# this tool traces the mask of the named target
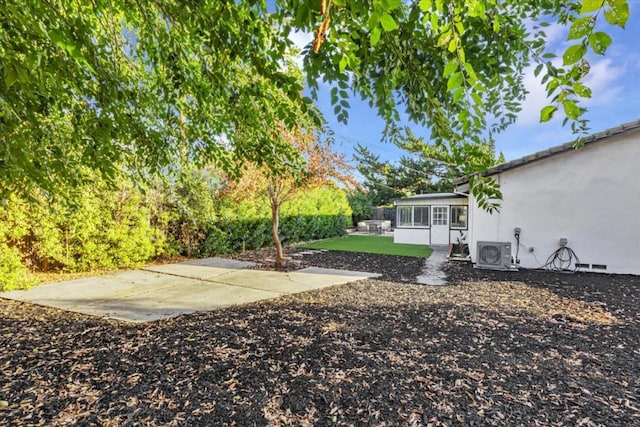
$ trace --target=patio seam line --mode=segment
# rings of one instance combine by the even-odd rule
[[[292,283],[298,285],[307,289],[307,290],[311,290],[315,289],[313,286],[300,282],[293,280],[293,278],[291,276],[290,272],[287,272],[286,275],[288,280]],[[299,273],[302,274],[308,274],[306,273]]]
[[[144,268],[140,270],[171,276],[189,279],[205,282],[234,287],[238,287],[255,290],[267,292],[271,292],[280,295],[285,295],[285,293],[273,290],[267,290],[255,287],[237,284],[232,284],[218,281],[211,279],[202,278],[165,272],[161,272],[154,270],[148,270]],[[237,270],[241,272],[241,269]]]

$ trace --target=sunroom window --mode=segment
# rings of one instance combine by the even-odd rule
[[[412,206],[399,206],[397,209],[397,220],[398,226],[412,226]]]
[[[414,209],[414,226],[429,226],[429,207],[423,206],[415,206]]]
[[[457,228],[466,229],[467,227],[468,210],[468,206],[451,206],[451,222],[450,224],[452,228]]]
[[[429,206],[397,206],[397,224],[401,227],[429,227]]]

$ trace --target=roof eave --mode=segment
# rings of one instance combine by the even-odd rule
[[[513,169],[566,152],[575,148],[575,141],[572,141],[556,146],[507,162],[500,164],[489,169],[480,175],[484,176],[491,176]],[[640,129],[640,119],[631,122],[625,123],[615,127],[596,133],[590,135],[584,138],[584,146],[590,145],[628,132]],[[453,179],[454,186],[461,185],[469,182],[469,177],[464,176]]]

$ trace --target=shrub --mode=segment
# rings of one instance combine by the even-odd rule
[[[353,225],[356,226],[359,221],[372,219],[374,207],[373,202],[373,195],[369,193],[366,193],[358,189],[348,196],[349,203],[353,213],[352,218]]]
[[[257,192],[243,196],[239,201],[218,192],[217,184],[212,174],[186,170],[175,182],[156,183],[152,187],[140,189],[124,179],[114,188],[99,179],[79,191],[72,204],[52,203],[40,197],[35,204],[10,197],[0,211],[0,289],[4,290],[24,286],[29,282],[28,268],[41,271],[81,271],[135,266],[159,256],[182,254],[189,256],[207,256],[256,249],[273,244],[270,207],[264,194]],[[280,220],[280,237],[286,243],[330,237],[343,234],[351,213],[344,191],[331,187],[318,187],[308,189],[282,206]]]
[[[217,219],[209,224],[206,237],[203,243],[201,255],[206,256],[256,249],[273,244],[271,212],[265,196],[259,193],[253,193],[239,201],[223,198],[217,200],[218,206]],[[289,243],[338,236],[344,234],[351,213],[349,205],[344,191],[333,187],[317,187],[308,189],[283,205],[280,217],[280,237],[283,242]]]
[[[0,291],[7,291],[17,289],[24,289],[29,287],[34,282],[28,271],[23,264],[20,253],[16,248],[11,248],[5,243],[0,243]]]

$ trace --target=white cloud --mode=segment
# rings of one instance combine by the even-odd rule
[[[312,33],[307,33],[299,30],[294,32],[290,33],[289,38],[296,46],[302,50],[305,46],[313,40],[314,36]]]
[[[296,31],[289,34],[289,38],[300,51],[296,56],[295,61],[296,64],[302,71],[303,67],[303,56],[301,52],[303,48],[309,44],[313,40],[314,36],[312,33],[308,33],[301,31]]]
[[[623,89],[621,78],[625,73],[625,66],[614,65],[612,58],[607,58],[596,62],[592,62],[590,71],[584,81],[585,85],[592,89],[592,98],[584,102],[586,106],[601,105],[609,104],[617,100]]]
[[[539,123],[540,114],[540,110],[549,103],[544,85],[541,83],[542,73],[538,78],[534,74],[535,66],[531,66],[526,69],[523,81],[525,89],[528,93],[525,100],[522,105],[522,109],[518,116],[518,124],[529,125]]]
[[[618,99],[623,89],[622,84],[622,78],[625,73],[625,67],[620,65],[611,58],[607,58],[595,61],[591,61],[591,68],[589,73],[584,80],[584,84],[592,89],[592,97],[581,102],[584,106],[591,107],[598,105],[606,105],[611,103]],[[529,93],[522,105],[522,110],[518,116],[518,123],[522,125],[532,125],[539,123],[540,111],[544,106],[551,104],[547,98],[545,88],[541,81],[542,74],[538,77],[534,76],[534,66],[530,66],[525,72],[524,81],[524,86]],[[555,65],[560,65],[561,61],[558,57],[554,62]]]
[[[567,38],[568,30],[564,24],[554,23],[542,29],[546,35],[547,46],[549,46],[553,43],[559,41],[563,41]]]
[[[592,90],[592,98],[581,100],[581,105],[589,108],[602,105],[606,106],[619,99],[623,92],[623,78],[627,70],[640,69],[640,55],[631,50],[614,44],[605,57],[589,54],[587,58],[590,62],[591,68],[583,83]],[[522,105],[522,110],[518,116],[518,125],[531,126],[539,123],[541,109],[550,104],[550,100],[547,99],[545,87],[541,82],[542,72],[540,77],[536,78],[533,73],[536,64],[525,69],[524,86],[528,93]],[[567,47],[575,42],[566,40],[569,28],[565,25],[553,23],[543,29],[547,36],[547,49],[558,56],[552,61],[555,66],[562,66],[562,55]],[[559,114],[550,121],[559,124],[563,116]],[[531,32],[534,23],[527,25]]]
[[[541,31],[545,32],[546,38],[545,38],[547,47],[551,46],[555,46],[554,43],[559,42],[563,42],[566,38],[568,34],[568,29],[567,25],[555,22],[551,23],[547,22],[548,26],[544,27],[540,25],[544,20],[534,20],[528,19],[524,21],[524,25],[527,32],[532,35]]]

